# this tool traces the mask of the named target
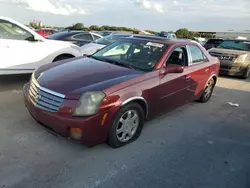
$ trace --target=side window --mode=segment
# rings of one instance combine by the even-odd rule
[[[197,46],[189,45],[190,52],[192,57],[192,64],[194,64],[203,63],[206,59],[204,54],[203,53]]]
[[[187,51],[185,47],[179,47],[175,48],[169,57],[166,63],[166,65],[171,64],[175,64],[183,66],[187,66],[188,64]]]
[[[101,38],[100,36],[92,34],[92,35],[95,41],[96,40],[98,39]]]
[[[4,20],[0,20],[0,38],[4,39],[21,40],[28,40],[33,37],[33,35],[27,31],[20,27],[15,24],[12,23]]]
[[[78,34],[74,36],[73,35],[73,39],[81,40],[88,41],[93,41],[93,39],[91,35],[92,34],[83,33],[85,34]]]

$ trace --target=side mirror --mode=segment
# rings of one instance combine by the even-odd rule
[[[183,73],[184,71],[184,66],[173,64],[169,64],[169,66],[168,64],[166,68],[167,72],[168,73]]]
[[[161,69],[160,74],[162,75],[166,75],[168,73],[183,73],[184,71],[184,66],[174,64],[170,64],[165,68]]]

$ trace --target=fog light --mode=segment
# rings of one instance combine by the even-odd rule
[[[81,139],[82,135],[82,130],[79,128],[70,128],[70,137],[77,140]]]

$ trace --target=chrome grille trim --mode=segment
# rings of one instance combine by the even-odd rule
[[[33,75],[30,82],[29,93],[29,98],[30,100],[36,107],[46,111],[53,112],[57,112],[64,101],[65,95],[58,93],[42,87],[38,84]]]
[[[233,61],[238,57],[235,55],[221,54],[222,53],[209,52],[211,56],[218,57],[220,60]]]

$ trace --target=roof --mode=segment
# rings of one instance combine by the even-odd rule
[[[135,35],[134,34],[133,39],[148,40],[156,42],[158,42],[166,44],[172,44],[181,43],[179,44],[186,43],[190,43],[194,42],[197,43],[196,41],[188,39],[170,39],[163,37],[156,36],[146,35]]]

